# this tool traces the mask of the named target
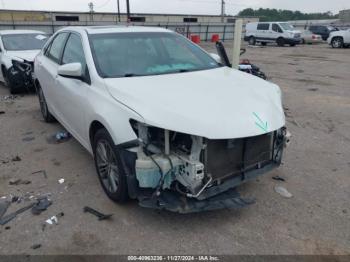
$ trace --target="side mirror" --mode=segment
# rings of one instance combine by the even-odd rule
[[[221,58],[218,54],[214,53],[210,53],[210,55],[217,63],[221,64],[222,63]]]
[[[82,67],[81,63],[69,63],[67,64],[66,64],[59,66],[58,71],[58,75],[62,76],[63,77],[72,78],[76,79],[83,80],[83,76]]]

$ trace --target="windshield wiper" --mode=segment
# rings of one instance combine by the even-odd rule
[[[123,77],[128,77],[141,76],[133,73],[127,73],[123,75],[125,76]]]
[[[176,71],[181,73],[185,72],[189,72],[191,70],[185,69],[180,69]]]

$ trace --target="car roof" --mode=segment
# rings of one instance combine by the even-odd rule
[[[63,28],[59,31],[69,30],[72,31],[76,31],[82,33],[82,31],[84,31],[89,34],[94,34],[115,33],[124,33],[145,32],[174,32],[172,31],[158,27],[150,27],[138,26],[116,25],[113,25],[109,26],[83,26],[69,27]]]
[[[46,33],[41,31],[33,30],[0,30],[0,35],[4,35],[19,34],[48,34]]]

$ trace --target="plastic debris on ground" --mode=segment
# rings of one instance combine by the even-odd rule
[[[57,144],[61,143],[66,142],[72,138],[71,134],[65,131],[61,131],[63,132],[58,132],[55,134],[47,138],[47,142],[50,144]]]
[[[273,180],[285,182],[286,180],[283,178],[279,176],[275,176],[271,178],[273,179]]]
[[[0,201],[0,220],[6,212],[8,208],[11,204],[11,202],[7,200],[4,200]]]
[[[275,192],[276,192],[282,196],[286,198],[291,198],[293,195],[285,188],[281,186],[275,186],[274,188]]]
[[[39,244],[35,244],[31,246],[31,249],[37,249],[41,247],[43,245]]]
[[[11,221],[12,220],[18,216],[16,215],[18,215],[32,208],[35,204],[36,203],[33,203],[29,205],[19,209],[16,211],[7,215],[4,215],[0,220],[0,225],[4,225]]]
[[[83,209],[84,212],[87,212],[92,214],[96,216],[97,218],[98,216],[98,220],[104,220],[108,219],[113,215],[111,214],[107,214],[107,215],[100,212],[90,207],[85,206]]]
[[[44,211],[52,204],[52,201],[46,197],[40,197],[32,208],[32,214],[37,215],[41,214]]]
[[[52,225],[56,224],[57,226],[58,222],[58,218],[63,217],[64,215],[64,213],[62,212],[58,214],[54,216],[53,216],[45,221],[46,223]]]
[[[20,185],[25,184],[23,185],[31,184],[31,181],[27,180],[17,179],[10,179],[9,181],[9,185]]]
[[[33,172],[30,174],[43,174],[44,178],[47,178],[47,175],[45,170],[41,170]]]
[[[56,141],[57,143],[61,143],[66,141],[70,139],[71,138],[71,134],[67,132],[59,132],[55,134]]]
[[[21,159],[18,155],[14,157],[10,160],[13,162],[17,162],[22,160]]]
[[[29,137],[26,137],[22,139],[22,141],[27,142],[35,140],[35,137],[31,137],[33,136]]]
[[[0,101],[9,101],[14,100],[19,97],[16,95],[4,95],[6,96],[1,96],[0,99]]]
[[[63,178],[59,179],[58,182],[59,184],[63,184],[65,181],[65,179]]]

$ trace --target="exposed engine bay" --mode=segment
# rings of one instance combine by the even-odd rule
[[[34,66],[33,62],[25,61],[27,60],[20,61],[16,60],[12,60],[12,66],[8,71],[8,75],[9,81],[12,85],[12,89],[17,90],[21,90],[26,89],[27,91],[32,90],[34,90],[33,71],[33,66]]]
[[[201,201],[208,200],[230,190],[249,179],[266,172],[280,165],[284,146],[288,141],[286,128],[258,136],[245,138],[212,140],[196,136],[170,131],[136,122],[132,122],[132,125],[139,138],[139,145],[136,152],[137,156],[135,162],[135,173],[139,188],[147,190],[152,192],[151,197],[159,206],[163,195],[168,195],[173,192],[180,197],[195,202],[195,207]],[[209,202],[203,206],[204,210],[210,205],[209,209],[217,209]],[[238,192],[230,192],[238,199]],[[170,209],[165,206],[169,203],[163,203],[163,208]],[[176,211],[185,212],[177,207]],[[223,204],[222,199],[216,205]],[[191,209],[187,205],[186,210]],[[175,199],[173,194],[171,199]],[[147,199],[153,203],[152,199]],[[169,195],[166,200],[169,201]]]

